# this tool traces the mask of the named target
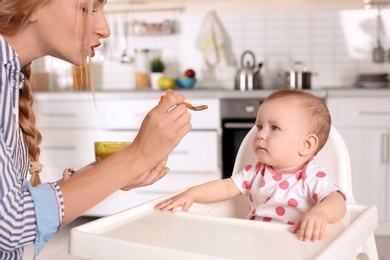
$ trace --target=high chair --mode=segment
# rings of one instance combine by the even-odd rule
[[[172,213],[155,211],[154,206],[159,202],[175,195],[183,191],[171,194],[111,216],[102,218],[72,229],[70,237],[69,250],[72,255],[93,259],[219,259],[316,259],[320,260],[337,259],[364,259],[377,260],[378,256],[373,232],[378,224],[377,210],[375,206],[357,205],[353,197],[349,156],[344,142],[338,131],[332,126],[329,138],[325,146],[318,154],[315,159],[324,165],[332,173],[334,178],[347,197],[347,213],[343,220],[328,226],[325,236],[322,240],[314,243],[300,241],[295,235],[288,231],[291,226],[280,224],[245,220],[249,209],[246,196],[239,196],[233,199],[221,202],[205,204],[194,203],[188,212],[182,212],[176,208]],[[254,126],[244,138],[237,155],[233,172],[235,174],[243,169],[245,165],[256,162],[256,158],[252,151],[252,141],[257,131]]]
[[[332,127],[327,142],[320,152],[315,156],[315,160],[325,166],[329,171],[335,181],[344,192],[347,198],[346,202],[348,205],[352,205],[356,204],[352,190],[352,183],[350,161],[348,150],[341,135],[333,125]],[[190,212],[201,212],[204,214],[208,214],[220,216],[242,218],[247,218],[249,204],[246,197],[240,196],[228,201],[220,203],[224,206],[222,207],[215,205],[204,208],[205,205],[195,205],[190,208]],[[237,154],[232,175],[240,172],[247,164],[251,164],[257,160],[252,148],[252,141],[257,131],[256,126],[254,126],[245,137],[241,144]],[[377,260],[378,255],[373,231],[367,238],[366,240],[356,252],[356,259],[366,259],[364,255],[367,255],[368,259]],[[377,225],[378,220],[376,219],[375,225]]]

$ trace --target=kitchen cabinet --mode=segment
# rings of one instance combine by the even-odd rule
[[[390,98],[386,97],[372,97],[368,98],[360,97],[340,97],[338,98],[327,98],[327,104],[331,114],[333,123],[340,132],[345,141],[349,151],[351,161],[353,189],[355,199],[359,204],[377,205],[380,225],[376,232],[377,234],[390,235],[390,160],[389,156],[390,124]]]
[[[103,94],[96,93],[93,101],[91,96],[85,97],[76,93],[61,98],[62,93],[52,94],[50,99],[35,97],[34,109],[36,116],[37,126],[43,137],[41,148],[41,162],[44,166],[41,178],[43,182],[54,181],[62,178],[62,170],[68,167],[78,169],[94,161],[94,141],[132,141],[136,136],[143,119],[146,115],[158,102],[159,96],[156,91],[156,96],[149,98],[124,98],[120,94],[107,97]],[[167,194],[204,182],[221,178],[221,172],[219,162],[219,123],[220,115],[218,98],[189,98],[188,102],[196,104],[208,104],[209,108],[206,113],[191,111],[193,129],[184,137],[182,141],[169,155],[167,165],[171,170],[165,177],[153,185],[128,191],[118,191],[84,214],[90,216],[103,216],[112,214]]]

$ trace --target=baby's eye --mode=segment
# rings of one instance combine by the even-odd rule
[[[262,125],[258,125],[256,126],[258,131],[260,131],[264,128],[263,127]]]
[[[277,131],[280,129],[276,126],[272,126],[271,129],[273,131]]]

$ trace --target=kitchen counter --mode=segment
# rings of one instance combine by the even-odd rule
[[[93,94],[90,92],[64,91],[38,91],[34,92],[34,97],[40,100],[50,99],[50,100],[79,99],[91,99],[95,98],[95,100],[115,98],[116,99],[128,99],[151,98],[159,99],[161,95],[165,94],[166,91],[156,90],[133,90],[129,91],[97,91]],[[204,89],[200,88],[190,90],[174,89],[175,93],[180,93],[186,96],[186,98],[264,98],[271,94],[275,89],[265,89],[250,91],[245,91],[245,92],[234,90]],[[327,93],[325,90],[310,90],[310,92],[321,98],[325,98]]]
[[[158,99],[166,92],[161,90],[133,90],[125,91],[97,91],[93,94],[90,92],[64,91],[34,91],[34,98],[41,100],[62,100],[67,99],[74,100],[81,99],[100,100],[116,98],[117,99],[130,99],[149,98]],[[175,92],[185,95],[187,99],[194,98],[260,98],[264,98],[271,94],[276,89],[264,89],[244,92],[236,90],[214,89],[196,88],[191,90],[181,89],[174,89]],[[308,91],[321,98],[334,97],[390,97],[390,88],[371,89],[353,88],[349,88],[333,88],[313,89]]]
[[[325,89],[326,92],[328,97],[390,97],[390,88],[377,88],[373,89],[363,88],[328,88],[330,89]]]

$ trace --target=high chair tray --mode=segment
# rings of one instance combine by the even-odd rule
[[[354,255],[356,250],[376,227],[377,211],[375,206],[369,207],[357,205],[349,205],[347,213],[343,220],[328,227],[324,238],[318,242],[304,242],[299,240],[296,235],[289,232],[291,226],[241,219],[182,212],[178,211],[170,212],[160,212],[153,209],[157,201],[153,201],[116,214],[99,219],[72,229],[70,234],[69,249],[70,254],[76,256],[88,259],[170,259],[187,259],[299,259],[351,259]]]

